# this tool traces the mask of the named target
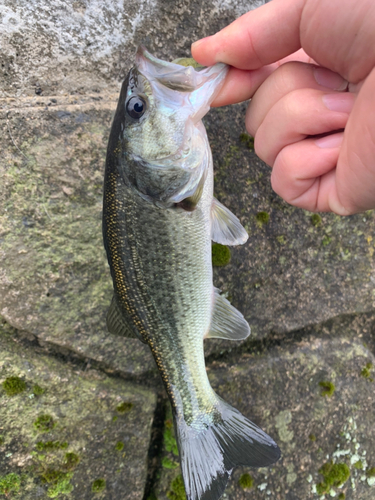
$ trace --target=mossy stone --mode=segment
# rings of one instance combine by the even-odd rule
[[[333,383],[329,381],[321,381],[320,383],[319,381],[319,386],[322,387],[321,395],[324,397],[330,397],[333,395],[335,391],[335,387]]]
[[[8,497],[8,495],[12,492],[18,492],[20,488],[21,483],[21,479],[19,475],[15,473],[10,473],[5,476],[1,477],[0,478],[0,494],[5,496]]]
[[[257,223],[258,227],[263,227],[263,226],[268,224],[270,219],[270,214],[264,211],[261,211],[257,213],[256,218]]]
[[[254,480],[250,475],[249,473],[245,473],[243,474],[242,474],[239,480],[239,484],[242,489],[249,489],[253,487],[254,485]]]
[[[118,441],[115,446],[115,449],[118,451],[122,451],[124,448],[124,443],[122,441]]]
[[[100,478],[98,479],[96,479],[92,484],[92,489],[91,487],[92,492],[97,493],[102,492],[106,487],[106,482],[104,479]]]
[[[216,267],[221,267],[225,266],[230,262],[231,254],[230,250],[227,246],[219,244],[220,243],[213,243],[212,246],[212,265]]]
[[[183,480],[182,475],[178,475],[171,483],[170,489],[167,493],[167,497],[171,500],[186,500],[186,495]]]
[[[33,424],[36,429],[40,432],[45,433],[51,431],[55,426],[56,425],[52,417],[53,416],[51,416],[47,414],[44,414],[39,416]]]
[[[346,463],[340,463],[334,464],[331,462],[325,464],[320,468],[318,472],[323,475],[324,481],[317,486],[317,490],[319,494],[323,494],[328,493],[331,489],[331,487],[340,487],[349,479],[350,475],[350,469]]]
[[[69,470],[71,470],[73,469],[79,464],[80,460],[79,456],[76,454],[72,452],[70,452],[65,454],[64,465],[65,468]]]
[[[25,391],[27,386],[26,385],[25,380],[24,382],[21,378],[15,376],[6,378],[2,384],[3,388],[6,393],[7,396],[14,396],[19,394]]]
[[[118,413],[123,414],[131,411],[133,407],[133,404],[130,402],[122,402],[122,403],[118,405],[116,409]]]
[[[320,215],[316,213],[312,215],[310,220],[311,220],[312,225],[316,227],[321,225],[322,223],[322,219]]]
[[[240,136],[240,141],[246,145],[248,149],[253,150],[254,150],[254,137],[251,136],[245,133],[241,133]]]
[[[173,469],[177,468],[179,464],[176,462],[167,457],[163,457],[162,462],[162,467],[168,469]]]

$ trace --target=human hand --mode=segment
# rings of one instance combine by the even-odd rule
[[[273,189],[289,203],[313,211],[332,211],[343,216],[375,207],[375,4],[372,0],[275,0],[244,15],[215,35],[192,45],[192,56],[203,65],[210,65],[220,61],[232,65],[224,86],[213,105],[223,105],[242,101],[253,97],[246,115],[246,127],[255,138],[255,149],[259,157],[273,167],[271,178]]]

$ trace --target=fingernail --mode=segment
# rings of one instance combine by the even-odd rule
[[[327,94],[323,96],[323,101],[325,105],[329,110],[339,112],[346,113],[350,113],[353,107],[354,101],[354,96],[350,93],[339,93],[337,94]]]
[[[336,148],[340,146],[342,142],[343,138],[343,133],[336,133],[338,134],[334,134],[323,137],[316,140],[315,139],[315,143],[318,147],[323,148]]]
[[[210,36],[203,38],[197,41],[192,43],[191,48],[194,49],[192,48],[196,49],[200,44],[201,46],[201,43],[210,38],[212,37]]]
[[[326,68],[320,67],[314,67],[314,76],[318,84],[331,89],[340,91],[347,90],[348,82],[338,74]]]

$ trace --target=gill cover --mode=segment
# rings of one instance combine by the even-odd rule
[[[211,103],[224,81],[227,71],[227,65],[221,64],[206,68],[185,67],[173,62],[169,63],[154,57],[141,46],[137,52],[135,65],[124,82],[115,119],[118,124],[118,143],[112,146],[121,154],[121,174],[125,183],[138,191],[141,196],[151,202],[163,207],[179,204],[187,199],[192,200],[180,206],[189,209],[194,208],[205,178],[211,157],[206,133],[201,120],[209,109]]]

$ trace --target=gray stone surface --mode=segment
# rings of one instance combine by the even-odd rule
[[[332,488],[332,494],[345,493],[347,500],[369,500],[374,498],[374,479],[367,478],[366,471],[375,466],[375,437],[373,432],[375,417],[374,382],[361,374],[367,363],[374,363],[374,357],[365,341],[372,338],[374,331],[374,317],[371,318],[352,318],[345,321],[334,321],[318,327],[312,327],[299,333],[300,339],[261,351],[233,354],[211,363],[208,372],[211,383],[220,396],[233,405],[269,433],[278,443],[282,451],[282,459],[271,468],[256,470],[238,468],[234,472],[223,499],[240,500],[247,498],[258,500],[271,498],[275,500],[313,500],[321,497],[316,492],[316,485],[324,480],[318,472],[321,467],[332,460],[334,464],[345,463],[349,467],[350,477],[341,488]],[[164,467],[155,493],[159,500],[183,500],[173,494],[173,481],[180,473],[179,467],[172,469]],[[244,473],[250,473],[254,481],[254,487],[246,491],[240,487],[239,480]],[[335,390],[331,397],[323,396],[319,382],[333,382]],[[176,458],[164,448],[163,455],[173,462]],[[362,469],[357,468],[360,460]]]
[[[48,95],[60,95],[66,92],[76,94],[107,91],[112,92],[114,83],[123,79],[131,64],[136,47],[141,43],[146,45],[155,55],[175,58],[186,56],[190,49],[191,42],[199,37],[213,33],[253,7],[262,4],[261,0],[245,1],[227,0],[223,2],[218,0],[185,2],[181,0],[169,3],[162,0],[117,0],[109,2],[102,0],[77,0],[70,2],[62,0],[43,1],[3,0],[0,6],[1,63],[0,68],[0,97],[34,95],[36,91]]]
[[[82,370],[50,357],[22,344],[10,333],[0,328],[0,494],[2,478],[14,472],[21,478],[21,486],[18,494],[12,494],[11,498],[27,500],[54,498],[53,492],[59,489],[67,492],[71,489],[69,498],[80,500],[96,498],[126,500],[142,499],[147,473],[147,458],[151,426],[155,409],[156,399],[153,393],[133,384],[109,377],[95,370]],[[9,397],[3,387],[3,382],[10,377],[18,377],[26,383],[25,391]],[[53,419],[53,424],[42,433],[34,424],[44,414]],[[96,479],[105,479],[106,487],[101,494],[93,495],[92,484]],[[55,442],[55,450],[40,450],[36,443],[40,442]],[[74,453],[79,459],[79,464],[67,463],[66,453]],[[35,395],[35,383],[44,391],[42,395]],[[123,403],[127,404],[122,412],[117,409]],[[115,448],[120,441],[122,445],[121,451]],[[57,442],[66,444],[58,449]]]

